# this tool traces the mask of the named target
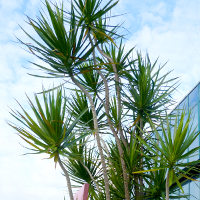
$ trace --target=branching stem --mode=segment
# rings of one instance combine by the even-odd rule
[[[93,116],[94,126],[96,139],[99,152],[101,160],[102,168],[103,168],[103,172],[105,187],[106,196],[106,200],[110,200],[110,196],[109,183],[107,172],[106,164],[102,148],[100,140],[98,124],[97,116],[94,103],[92,98],[88,91],[73,77],[75,76],[71,76],[71,78],[74,83],[87,97],[89,101],[91,108]]]
[[[104,83],[105,89],[105,104],[102,99],[100,99],[102,102],[104,106],[107,118],[108,124],[115,138],[119,152],[120,156],[120,159],[122,167],[124,182],[125,196],[126,200],[130,200],[129,190],[128,185],[128,179],[126,165],[124,159],[124,155],[120,140],[118,136],[116,131],[115,130],[112,122],[110,118],[109,111],[109,88],[108,83],[105,77],[101,71],[99,69],[98,72]],[[93,57],[95,67],[97,65],[96,61],[95,48],[93,48]],[[94,47],[93,42],[90,35],[89,36],[90,42],[92,46],[93,47]]]

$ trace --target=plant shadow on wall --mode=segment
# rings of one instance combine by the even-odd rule
[[[123,44],[124,38],[120,33],[122,28],[108,23],[111,17],[111,10],[117,5],[118,1],[111,0],[107,1],[97,0],[72,0],[70,10],[65,9],[65,4],[59,5],[45,1],[46,12],[41,12],[35,20],[28,17],[28,23],[36,33],[39,39],[31,35],[21,27],[25,34],[29,37],[30,41],[26,42],[19,39],[20,43],[45,64],[31,63],[47,74],[33,74],[37,77],[57,78],[63,81],[63,85],[51,89],[35,96],[35,103],[28,98],[32,113],[27,112],[20,103],[21,111],[12,110],[11,114],[16,120],[9,123],[17,132],[20,137],[29,145],[34,153],[45,153],[50,155],[54,162],[59,164],[66,178],[70,199],[73,200],[73,194],[71,180],[79,186],[87,182],[90,186],[89,191],[89,200],[130,199],[140,200],[145,199],[160,199],[179,198],[174,195],[175,188],[183,189],[180,182],[181,176],[193,180],[189,172],[199,161],[184,163],[183,160],[197,152],[199,147],[188,152],[187,150],[199,133],[189,129],[190,121],[188,117],[184,123],[185,116],[183,111],[180,121],[176,120],[175,125],[169,122],[168,110],[174,103],[172,95],[177,86],[177,78],[170,78],[170,73],[163,73],[164,65],[159,65],[157,60],[152,63],[148,55],[144,56],[138,52],[134,56],[135,48],[126,51]],[[39,100],[41,95],[43,95],[43,101]],[[173,135],[171,129],[172,125],[174,129]],[[178,187],[171,187],[174,183]],[[73,87],[68,87],[69,82]]]

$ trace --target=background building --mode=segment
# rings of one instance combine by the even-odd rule
[[[183,108],[186,112],[186,117],[191,109],[192,114],[191,115],[191,120],[193,123],[193,128],[197,127],[196,128],[196,131],[200,131],[200,81],[193,90],[186,96],[172,112],[172,114],[176,114],[182,112],[182,110]],[[183,188],[185,192],[185,194],[189,194],[191,196],[187,199],[194,200],[200,200],[200,178],[198,178],[197,181],[188,181],[183,184]],[[200,159],[200,151],[192,157],[187,159],[187,163],[189,161],[192,161]],[[194,142],[191,148],[194,148],[200,146],[200,136],[198,136]],[[179,190],[178,193],[178,194],[182,194]],[[184,199],[186,198],[182,198],[180,199]]]

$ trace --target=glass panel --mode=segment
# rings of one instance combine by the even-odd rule
[[[198,181],[192,181],[190,184],[190,200],[199,200],[200,198],[200,186],[199,182],[200,178]]]
[[[169,195],[175,197],[177,196],[180,196],[180,189],[178,189],[172,194]],[[170,200],[174,199],[175,198],[170,198]],[[175,199],[179,199],[181,198],[177,198]]]
[[[180,104],[178,107],[179,110],[183,110],[184,109],[187,113],[188,107],[188,97],[186,97]]]
[[[180,195],[189,195],[189,184],[187,184],[182,187],[184,191],[184,193],[181,192]],[[185,200],[187,198],[180,198],[181,200]]]
[[[194,128],[197,132],[198,130],[198,105],[196,105],[192,110],[191,116],[192,130],[194,130]],[[195,140],[190,148],[190,150],[199,146],[199,135]],[[198,160],[199,158],[199,151],[195,153],[194,156],[190,157],[189,160],[190,161]]]
[[[189,107],[192,108],[193,106],[197,104],[199,95],[198,94],[198,86],[195,88],[194,89],[189,95]]]
[[[184,126],[186,123],[188,118],[188,114],[185,114],[184,121]],[[188,162],[189,160],[189,158],[185,158],[187,159],[184,159],[184,163]],[[185,150],[188,152],[189,150],[190,149]],[[188,134],[188,133],[187,132],[187,134]],[[186,152],[185,151],[185,153],[186,153]]]
[[[191,122],[193,126],[192,126],[194,130],[196,127],[196,131],[198,131],[198,105],[196,105],[196,106],[192,108],[191,113]]]
[[[179,110],[179,120],[177,121],[180,121],[180,118],[183,111],[185,111],[186,114],[185,119],[186,121],[186,117],[188,113],[188,97],[186,97],[180,104],[178,108]]]
[[[174,131],[175,121],[175,117],[171,117],[170,124],[171,129],[170,127],[172,137],[173,139]]]
[[[193,155],[193,156],[189,158],[190,163],[191,161],[195,161],[199,159],[199,151],[196,151]],[[190,148],[190,150],[194,148],[199,146],[199,135],[195,140]]]

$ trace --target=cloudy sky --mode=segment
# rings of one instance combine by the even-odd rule
[[[41,91],[41,85],[43,84],[47,87],[52,86],[52,81],[34,78],[27,75],[28,71],[34,73],[28,61],[36,60],[23,50],[16,41],[16,37],[26,39],[20,30],[19,25],[20,25],[30,32],[32,31],[25,22],[26,19],[25,14],[34,18],[41,6],[41,0],[0,0],[0,75],[0,91],[1,95],[0,102],[0,189],[1,199],[6,200],[23,200],[27,199],[32,200],[53,200],[58,199],[63,200],[67,193],[65,181],[58,166],[56,170],[52,160],[47,160],[45,156],[21,155],[28,152],[23,148],[21,142],[12,129],[6,124],[6,120],[10,120],[9,111],[9,107],[14,108],[16,107],[15,99],[19,100],[22,105],[27,106],[25,93],[31,96],[35,92]],[[126,15],[121,16],[119,21],[124,21],[125,28],[129,31],[126,43],[128,49],[134,46],[143,52],[148,52],[153,61],[158,57],[161,64],[167,62],[166,70],[173,70],[172,75],[180,77],[180,86],[175,95],[176,100],[179,101],[199,82],[200,76],[200,0],[145,0],[141,1],[137,0],[120,0],[119,4],[113,12],[114,14],[126,13]]]

